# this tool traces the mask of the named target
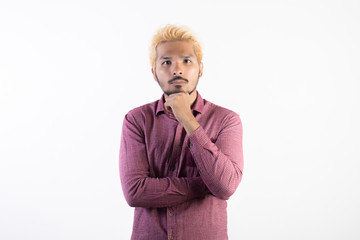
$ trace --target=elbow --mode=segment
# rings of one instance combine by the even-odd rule
[[[139,205],[139,201],[136,197],[132,196],[129,196],[125,197],[126,201],[130,207],[139,207],[140,203]]]
[[[146,207],[146,202],[142,199],[141,194],[135,191],[127,191],[126,193],[124,192],[125,199],[129,206],[132,207]]]
[[[149,207],[149,203],[144,197],[141,191],[129,191],[124,194],[125,196],[126,201],[130,207]]]
[[[235,193],[235,189],[221,189],[223,190],[219,191],[216,193],[215,194],[213,193],[214,196],[222,200],[227,200]]]
[[[229,183],[225,184],[221,184],[217,190],[213,192],[213,195],[218,198],[224,200],[228,200],[235,192],[237,188],[241,181],[242,177],[242,174],[243,173],[239,174],[237,178],[230,180],[230,185]]]
[[[130,207],[143,207],[142,195],[142,190],[139,186],[139,181],[133,181],[135,182],[129,181],[125,183],[124,181],[122,184],[122,186],[124,197],[126,201]]]

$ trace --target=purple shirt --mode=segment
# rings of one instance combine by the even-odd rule
[[[167,239],[192,240],[221,240],[228,239],[227,232],[227,200],[235,191],[241,181],[243,168],[242,133],[242,126],[239,116],[235,113],[205,100],[198,94],[195,102],[192,107],[192,111],[200,126],[189,137],[181,124],[164,109],[164,96],[159,100],[131,110],[124,118],[120,151],[120,175],[124,196],[129,205],[135,208],[132,237],[135,240],[163,240]]]

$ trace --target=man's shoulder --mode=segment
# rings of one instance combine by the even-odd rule
[[[156,112],[157,107],[159,103],[159,99],[155,101],[151,102],[134,108],[129,111],[128,112],[126,115],[137,119],[142,118],[154,117]]]
[[[205,100],[204,103],[204,119],[208,119],[205,121],[210,121],[212,124],[212,126],[220,126],[219,130],[225,127],[242,125],[240,117],[240,115],[234,111],[229,109]]]
[[[227,117],[235,116],[239,117],[239,114],[234,111],[216,104],[204,99],[204,107],[207,113],[211,114],[215,114],[218,116],[229,116]]]

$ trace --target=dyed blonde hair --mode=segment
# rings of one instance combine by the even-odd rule
[[[172,41],[188,41],[193,44],[194,50],[198,63],[200,63],[203,55],[200,43],[199,43],[194,34],[190,32],[190,31],[187,27],[183,26],[170,25],[166,25],[158,30],[156,34],[153,37],[150,47],[150,61],[151,65],[155,70],[155,64],[157,56],[157,46],[162,43]]]

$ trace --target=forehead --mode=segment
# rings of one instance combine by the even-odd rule
[[[194,47],[192,43],[187,41],[171,41],[167,42],[161,43],[157,46],[157,59],[158,59],[164,56],[191,56],[189,55],[195,56]]]

